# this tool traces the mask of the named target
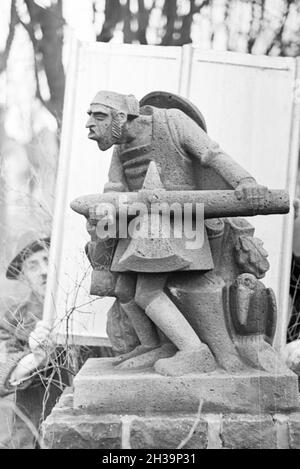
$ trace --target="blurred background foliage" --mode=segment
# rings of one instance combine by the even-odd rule
[[[174,46],[194,43],[203,49],[212,49],[278,56],[298,56],[300,52],[300,0],[67,0],[2,0],[0,6],[0,238],[0,291],[16,296],[15,282],[7,282],[4,275],[6,266],[13,254],[18,238],[24,231],[35,229],[39,232],[50,232],[51,228],[55,184],[65,85],[65,73],[71,36],[75,34],[81,40]]]

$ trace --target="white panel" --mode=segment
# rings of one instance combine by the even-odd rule
[[[196,104],[204,115],[207,122],[208,134],[221,145],[221,147],[254,176],[259,183],[266,185],[272,189],[285,189],[290,191],[291,201],[294,198],[298,152],[298,127],[294,140],[294,148],[290,147],[296,118],[299,113],[299,105],[294,105],[294,88],[296,72],[295,60],[288,58],[274,58],[219,52],[204,53],[193,48],[191,73],[187,97]],[[256,227],[256,235],[262,239],[269,254],[270,270],[263,282],[274,289],[278,303],[279,317],[276,341],[276,345],[280,346],[284,340],[288,305],[288,290],[291,250],[291,239],[293,220],[293,210],[289,215],[281,216],[256,217],[248,220]]]
[[[45,305],[45,316],[55,314],[59,319],[75,309],[68,322],[69,331],[76,336],[81,336],[81,342],[90,343],[105,335],[106,311],[113,300],[89,298],[90,270],[83,248],[89,237],[84,225],[84,219],[70,210],[69,202],[78,196],[102,191],[107,176],[111,152],[101,153],[94,142],[89,141],[85,127],[87,106],[96,92],[103,89],[135,94],[138,99],[151,91],[160,89],[188,96],[199,108],[206,118],[209,135],[256,177],[258,181],[272,188],[287,188],[294,193],[297,156],[298,135],[296,131],[299,106],[293,105],[293,89],[295,78],[295,61],[291,59],[257,57],[232,53],[202,52],[188,45],[183,48],[87,43],[75,43],[71,57],[65,102],[62,138],[48,288]],[[281,318],[277,343],[281,344],[284,336],[284,311],[287,307],[292,218],[291,216],[255,217],[256,235],[262,238],[270,255],[271,270],[265,282],[274,288],[279,302]]]

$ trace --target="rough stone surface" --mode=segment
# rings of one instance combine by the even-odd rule
[[[72,409],[72,389],[68,388],[43,425],[43,434],[46,447],[70,449],[81,448],[86,449],[95,448],[112,449],[116,448],[149,449],[175,449],[186,440],[196,421],[195,431],[181,449],[269,449],[273,448],[282,449],[300,449],[300,412],[288,413],[265,413],[260,415],[217,413],[209,413],[202,412],[200,418],[194,413],[181,413],[175,412],[167,414],[162,413],[150,415],[102,414],[81,409]]]
[[[257,414],[264,412],[280,412],[295,410],[298,406],[297,376],[288,370],[286,374],[271,375],[265,372],[242,373],[230,375],[221,371],[202,374],[190,374],[179,377],[161,376],[151,368],[142,371],[132,370],[115,370],[112,364],[114,360],[110,358],[88,359],[74,380],[74,408],[86,408],[100,412],[126,413],[131,414],[142,413],[143,415],[155,412],[197,412],[200,400],[204,399],[203,412],[230,412]]]
[[[130,432],[130,441],[132,449],[176,449],[180,443],[186,439],[195,422],[196,416],[195,414],[194,420],[191,416],[184,416],[176,418],[171,418],[166,416],[162,416],[150,418],[138,418],[132,422]],[[200,420],[197,425],[192,435],[182,449],[205,449],[207,446],[207,422]]]
[[[289,429],[288,425],[289,417],[287,414],[273,414],[273,420],[275,425],[277,440],[277,449],[289,449],[290,446],[289,441]]]
[[[289,425],[290,448],[293,449],[300,449],[300,412],[296,412],[298,413],[292,413],[289,417],[289,422],[288,427]]]
[[[44,422],[42,426],[42,432],[45,446],[50,449],[116,449],[121,448],[121,420],[119,416],[115,415],[97,415],[80,412],[72,408],[73,398],[71,388],[67,388],[58,403],[53,410],[51,414]]]
[[[62,409],[60,408],[67,409],[67,408],[72,409],[73,407],[73,388],[71,387],[66,387],[63,392],[55,407],[55,410]]]
[[[275,425],[271,416],[267,415],[228,415],[223,418],[222,432],[221,437],[223,441],[223,447],[231,449],[276,449],[276,436]]]

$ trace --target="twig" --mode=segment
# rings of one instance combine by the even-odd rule
[[[204,401],[202,398],[200,401],[196,419],[187,436],[177,447],[176,449],[181,449],[185,447],[185,446],[192,437],[201,418],[202,409]]]
[[[16,404],[12,403],[13,402],[6,401],[5,403],[5,407],[7,407],[11,409],[25,424],[29,429],[35,438],[39,445],[41,449],[46,449],[41,438],[40,438],[39,434],[37,430],[30,419],[18,408]]]

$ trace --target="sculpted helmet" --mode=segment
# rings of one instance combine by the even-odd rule
[[[93,107],[98,104],[104,106],[105,106],[117,111],[122,111],[127,114],[128,118],[135,118],[139,116],[140,112],[140,106],[138,100],[132,95],[126,95],[115,92],[107,91],[101,91],[97,93],[92,102]]]

